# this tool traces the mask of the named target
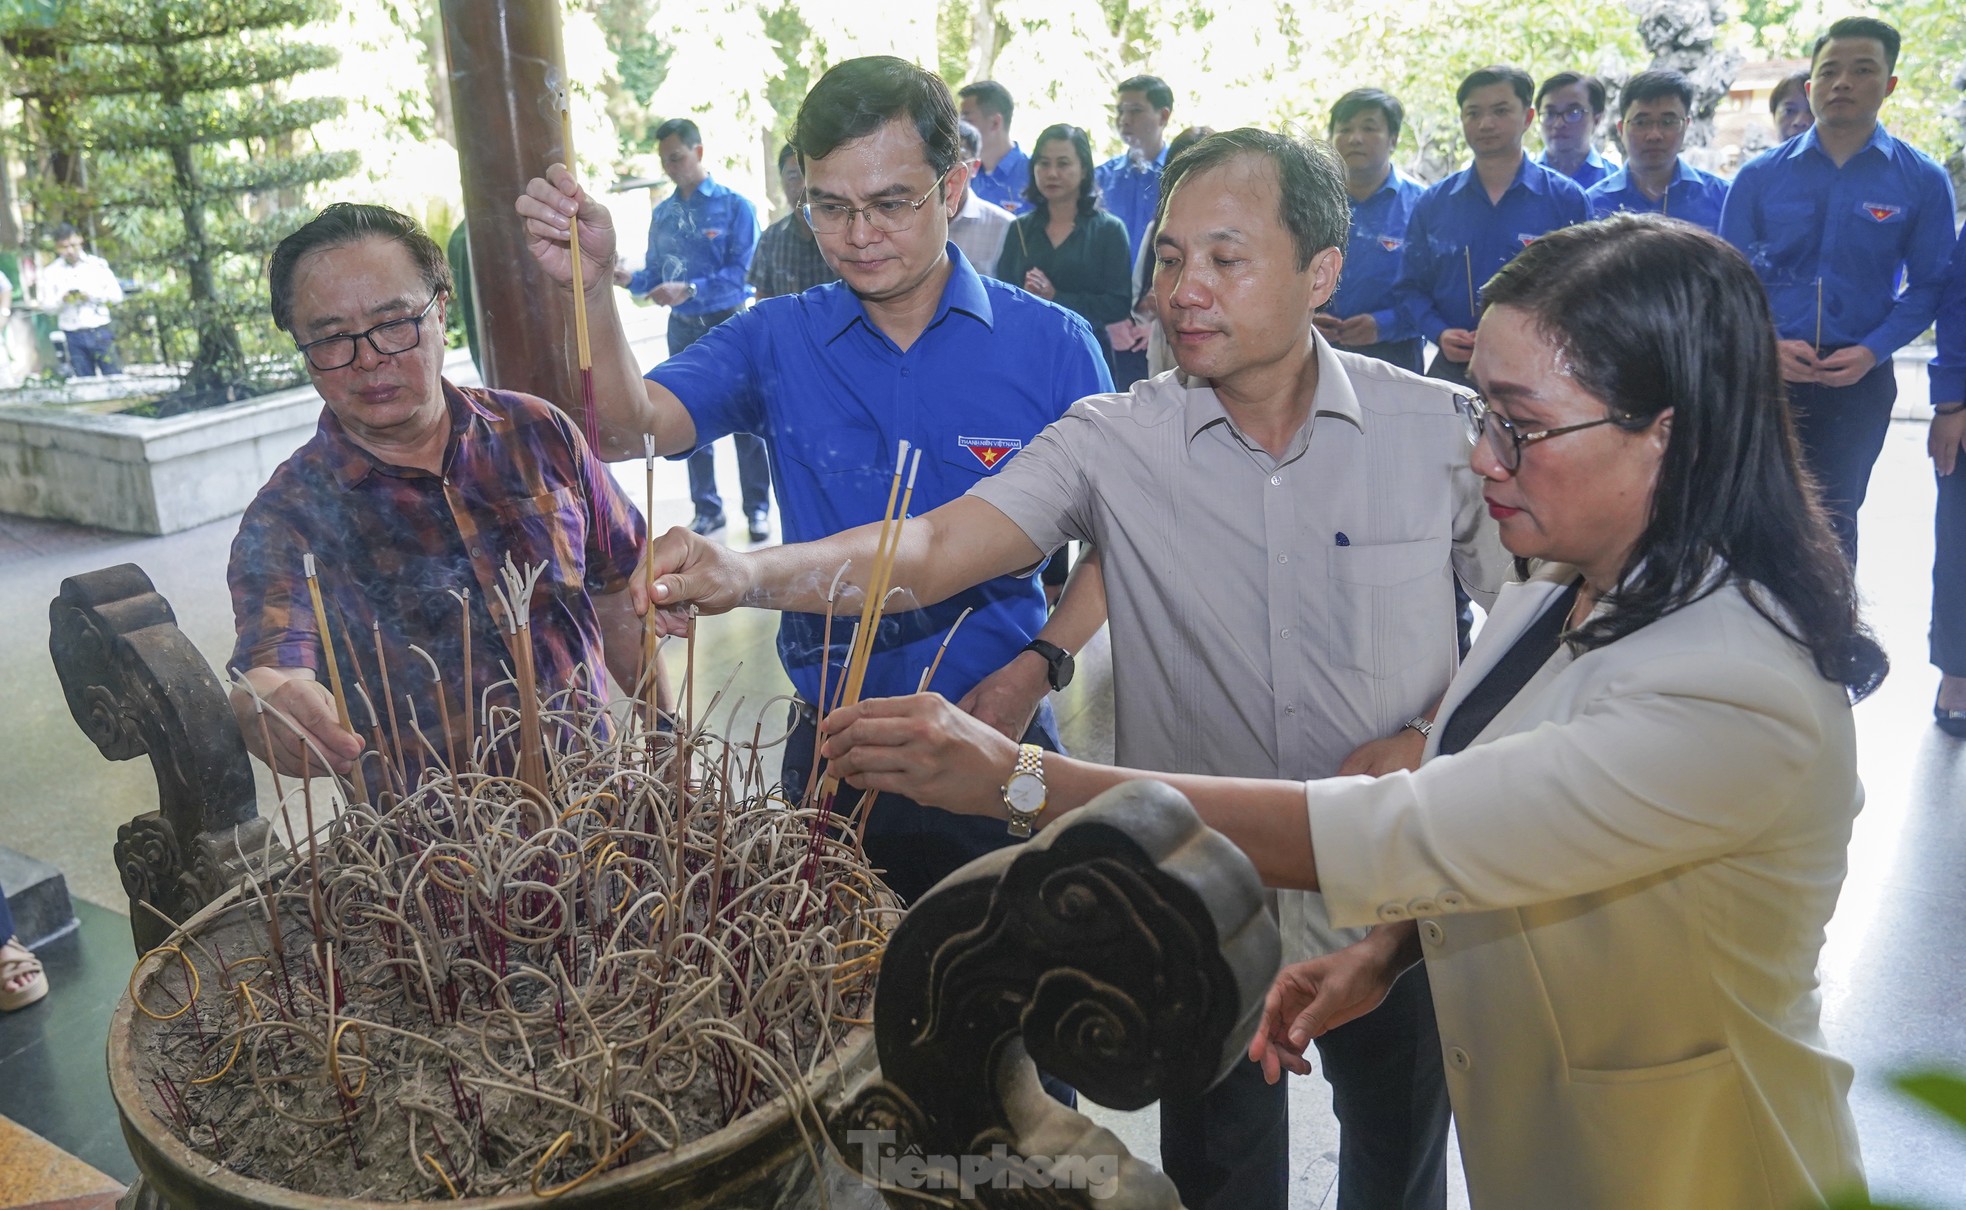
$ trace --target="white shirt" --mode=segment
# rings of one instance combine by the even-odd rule
[[[959,247],[979,275],[995,277],[1003,246],[1014,217],[1007,210],[984,201],[972,190],[966,190],[962,208],[949,224],[949,239]],[[1022,281],[1011,284],[1022,286]]]
[[[114,274],[103,258],[84,252],[73,266],[59,255],[40,270],[38,285],[38,304],[41,311],[58,312],[58,326],[64,331],[86,330],[105,326],[111,322],[108,305],[123,302],[124,294]],[[67,301],[70,293],[80,293],[81,301]]]
[[[1320,375],[1312,415],[1280,460],[1239,432],[1211,387],[1173,372],[1137,383],[1130,393],[1087,397],[970,492],[1002,510],[1043,551],[1080,539],[1100,550],[1112,632],[1116,757],[1122,766],[1158,771],[1284,779],[1329,777],[1357,745],[1390,735],[1438,702],[1456,668],[1455,575],[1486,605],[1510,569],[1469,462],[1469,441],[1453,400],[1463,389],[1330,347],[1315,336]],[[1363,935],[1332,932],[1315,894],[1279,892],[1286,958],[1309,957]]]

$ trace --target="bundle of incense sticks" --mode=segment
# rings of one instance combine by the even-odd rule
[[[311,551],[303,554],[303,569],[329,675],[330,687],[340,726],[351,733],[355,732],[331,635],[329,621],[318,582],[316,561]],[[351,768],[351,780],[359,799],[366,802],[370,798],[359,755]]]
[[[550,802],[549,775],[533,656],[530,624],[531,598],[546,565],[542,563],[522,572],[508,555],[500,573],[503,586],[497,593],[507,615],[506,626],[511,641],[520,712],[520,757],[518,775],[520,781],[536,793],[541,804]]]
[[[582,399],[582,416],[583,432],[589,447],[598,458],[598,429],[587,312],[584,291],[584,275],[576,216],[570,224],[569,253],[571,268],[578,372]],[[575,171],[569,91],[561,88],[556,101],[561,118],[564,158],[569,173]]]
[[[659,637],[657,616],[653,593],[655,575],[653,562],[646,551],[643,559],[645,591],[648,603],[643,622],[642,672],[646,731],[652,736],[657,730],[659,673],[658,660]],[[656,463],[655,442],[653,434],[644,434],[645,472],[645,517],[648,527],[648,541],[652,543]]]

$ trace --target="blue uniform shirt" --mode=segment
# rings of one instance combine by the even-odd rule
[[[1966,400],[1966,232],[1962,232],[1951,259],[1943,296],[1937,315],[1937,355],[1929,365],[1931,402],[1935,405]]]
[[[1613,171],[1612,166],[1604,160],[1596,148],[1592,147],[1588,151],[1585,159],[1574,174],[1565,174],[1583,189],[1587,190],[1607,178]],[[1547,149],[1536,157],[1536,162],[1548,167]],[[1561,171],[1552,167],[1552,171]]]
[[[766,436],[786,542],[808,541],[881,519],[888,500],[898,440],[922,451],[909,512],[917,516],[963,495],[1082,397],[1112,391],[1107,365],[1086,321],[1068,310],[975,272],[954,245],[948,245],[953,270],[929,327],[905,352],[874,326],[857,296],[841,281],[766,300],[723,323],[646,375],[678,396],[693,418],[702,445],[735,431]],[[882,623],[863,689],[864,698],[913,693],[951,624],[972,606],[930,687],[954,700],[1016,656],[1046,620],[1045,601],[1035,577],[1003,576],[926,609],[891,613]],[[779,631],[779,655],[800,696],[818,701],[824,615],[787,613]],[[857,609],[835,615],[828,675],[829,695],[843,668]]]
[[[970,186],[977,196],[1014,214],[1022,214],[1031,207],[1024,195],[1030,179],[1029,157],[1014,143],[993,169],[986,170],[980,169]]]
[[[1137,262],[1140,250],[1158,207],[1160,182],[1167,155],[1167,148],[1164,144],[1158,155],[1151,162],[1135,161],[1128,153],[1115,157],[1098,166],[1095,177],[1106,210],[1120,218],[1129,233],[1129,264]]]
[[[1882,362],[1933,322],[1954,240],[1952,187],[1944,170],[1922,153],[1888,134],[1880,123],[1869,142],[1839,169],[1821,149],[1814,127],[1744,165],[1729,190],[1719,233],[1748,257],[1768,293],[1780,337],[1830,347],[1862,344]],[[1901,268],[1906,276],[1902,294],[1897,288]]]
[[[1587,191],[1594,218],[1602,218],[1617,212],[1661,213],[1717,232],[1729,187],[1727,180],[1687,164],[1683,158],[1677,160],[1674,175],[1662,199],[1656,202],[1647,196],[1630,177],[1628,168],[1619,168]]]
[[[673,308],[675,314],[690,317],[740,308],[752,292],[746,280],[759,237],[754,207],[748,199],[707,177],[687,199],[678,191],[658,204],[652,213],[645,267],[630,278],[629,292],[642,296],[666,281],[684,281],[695,287],[695,295]]]
[[[1393,167],[1381,187],[1364,201],[1350,200],[1351,224],[1349,240],[1337,290],[1327,306],[1331,314],[1346,319],[1369,312],[1376,321],[1379,342],[1403,340],[1415,334],[1400,321],[1395,310],[1394,288],[1401,268],[1409,218],[1425,187],[1400,173]]]
[[[1491,203],[1473,164],[1428,188],[1414,205],[1408,224],[1403,262],[1395,293],[1404,331],[1416,332],[1438,345],[1442,333],[1449,328],[1474,329],[1477,316],[1471,304],[1481,285],[1534,239],[1550,231],[1590,219],[1589,204],[1582,189],[1568,177],[1523,157],[1515,178],[1498,203]]]

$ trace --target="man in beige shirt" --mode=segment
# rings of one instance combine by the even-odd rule
[[[999,573],[1028,567],[1068,539],[1092,542],[1102,554],[1114,656],[1116,757],[1124,766],[1176,772],[1298,779],[1417,766],[1430,716],[1456,667],[1453,585],[1457,576],[1486,607],[1509,567],[1468,462],[1466,431],[1453,402],[1464,389],[1331,348],[1314,330],[1311,317],[1336,287],[1349,220],[1342,165],[1322,146],[1248,129],[1210,138],[1167,168],[1154,291],[1182,373],[1082,401],[963,497],[907,524],[892,579],[925,605]],[[1443,1206],[1448,1103],[1424,971],[1403,977],[1382,1006],[1318,1039],[1341,1127],[1340,1205]],[[1162,1104],[1161,1159],[1188,1207],[1284,1207],[1289,1187],[1286,1095],[1248,1064],[1193,1104]],[[657,603],[812,609],[844,560],[855,583],[872,564],[876,526],[742,557],[676,530],[654,545]],[[1346,980],[1348,960],[1400,939],[1412,922],[1345,934],[1332,931],[1316,895],[1281,895],[1287,961],[1359,945],[1330,963],[1334,986]],[[1047,632],[1073,630],[1061,615]]]

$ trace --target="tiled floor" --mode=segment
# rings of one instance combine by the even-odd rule
[[[1867,803],[1851,847],[1851,872],[1823,960],[1825,1019],[1831,1045],[1859,1068],[1853,1096],[1873,1187],[1878,1196],[1941,1208],[1966,1206],[1966,1139],[1887,1090],[1889,1074],[1934,1061],[1966,1068],[1966,987],[1966,744],[1947,740],[1931,726],[1929,709],[1936,675],[1925,663],[1933,489],[1920,425],[1900,424],[1892,432],[1865,511],[1862,581],[1873,622],[1897,663],[1883,689],[1857,711]],[[61,865],[85,911],[82,933],[47,953],[56,990],[42,1006],[0,1021],[0,1111],[117,1179],[130,1177],[101,1070],[104,1027],[132,955],[110,851],[117,825],[154,804],[155,786],[142,760],[114,766],[102,760],[68,717],[46,653],[46,609],[63,576],[130,559],[143,566],[176,608],[181,624],[215,664],[229,652],[231,623],[222,575],[233,523],[223,522],[163,539],[136,539],[34,524],[0,530],[0,758],[8,772],[0,797],[0,842]],[[772,619],[751,612],[706,622],[701,644],[705,687],[731,682],[729,701],[745,697],[747,713],[786,685],[771,650]],[[1321,1080],[1297,1080],[1292,1099],[1295,1210],[1332,1206],[1336,1134]],[[1085,755],[1110,757],[1110,674],[1102,642],[1080,660],[1080,680],[1059,702],[1067,743]],[[665,463],[659,470],[657,521],[671,524],[688,516],[683,467]],[[1137,1114],[1101,1114],[1140,1155],[1158,1154],[1152,1110]],[[633,464],[619,468],[625,486],[640,500],[643,471]],[[734,459],[724,450],[719,478],[735,484]],[[28,549],[8,555],[5,535]],[[1924,385],[1907,375],[1907,393]]]

